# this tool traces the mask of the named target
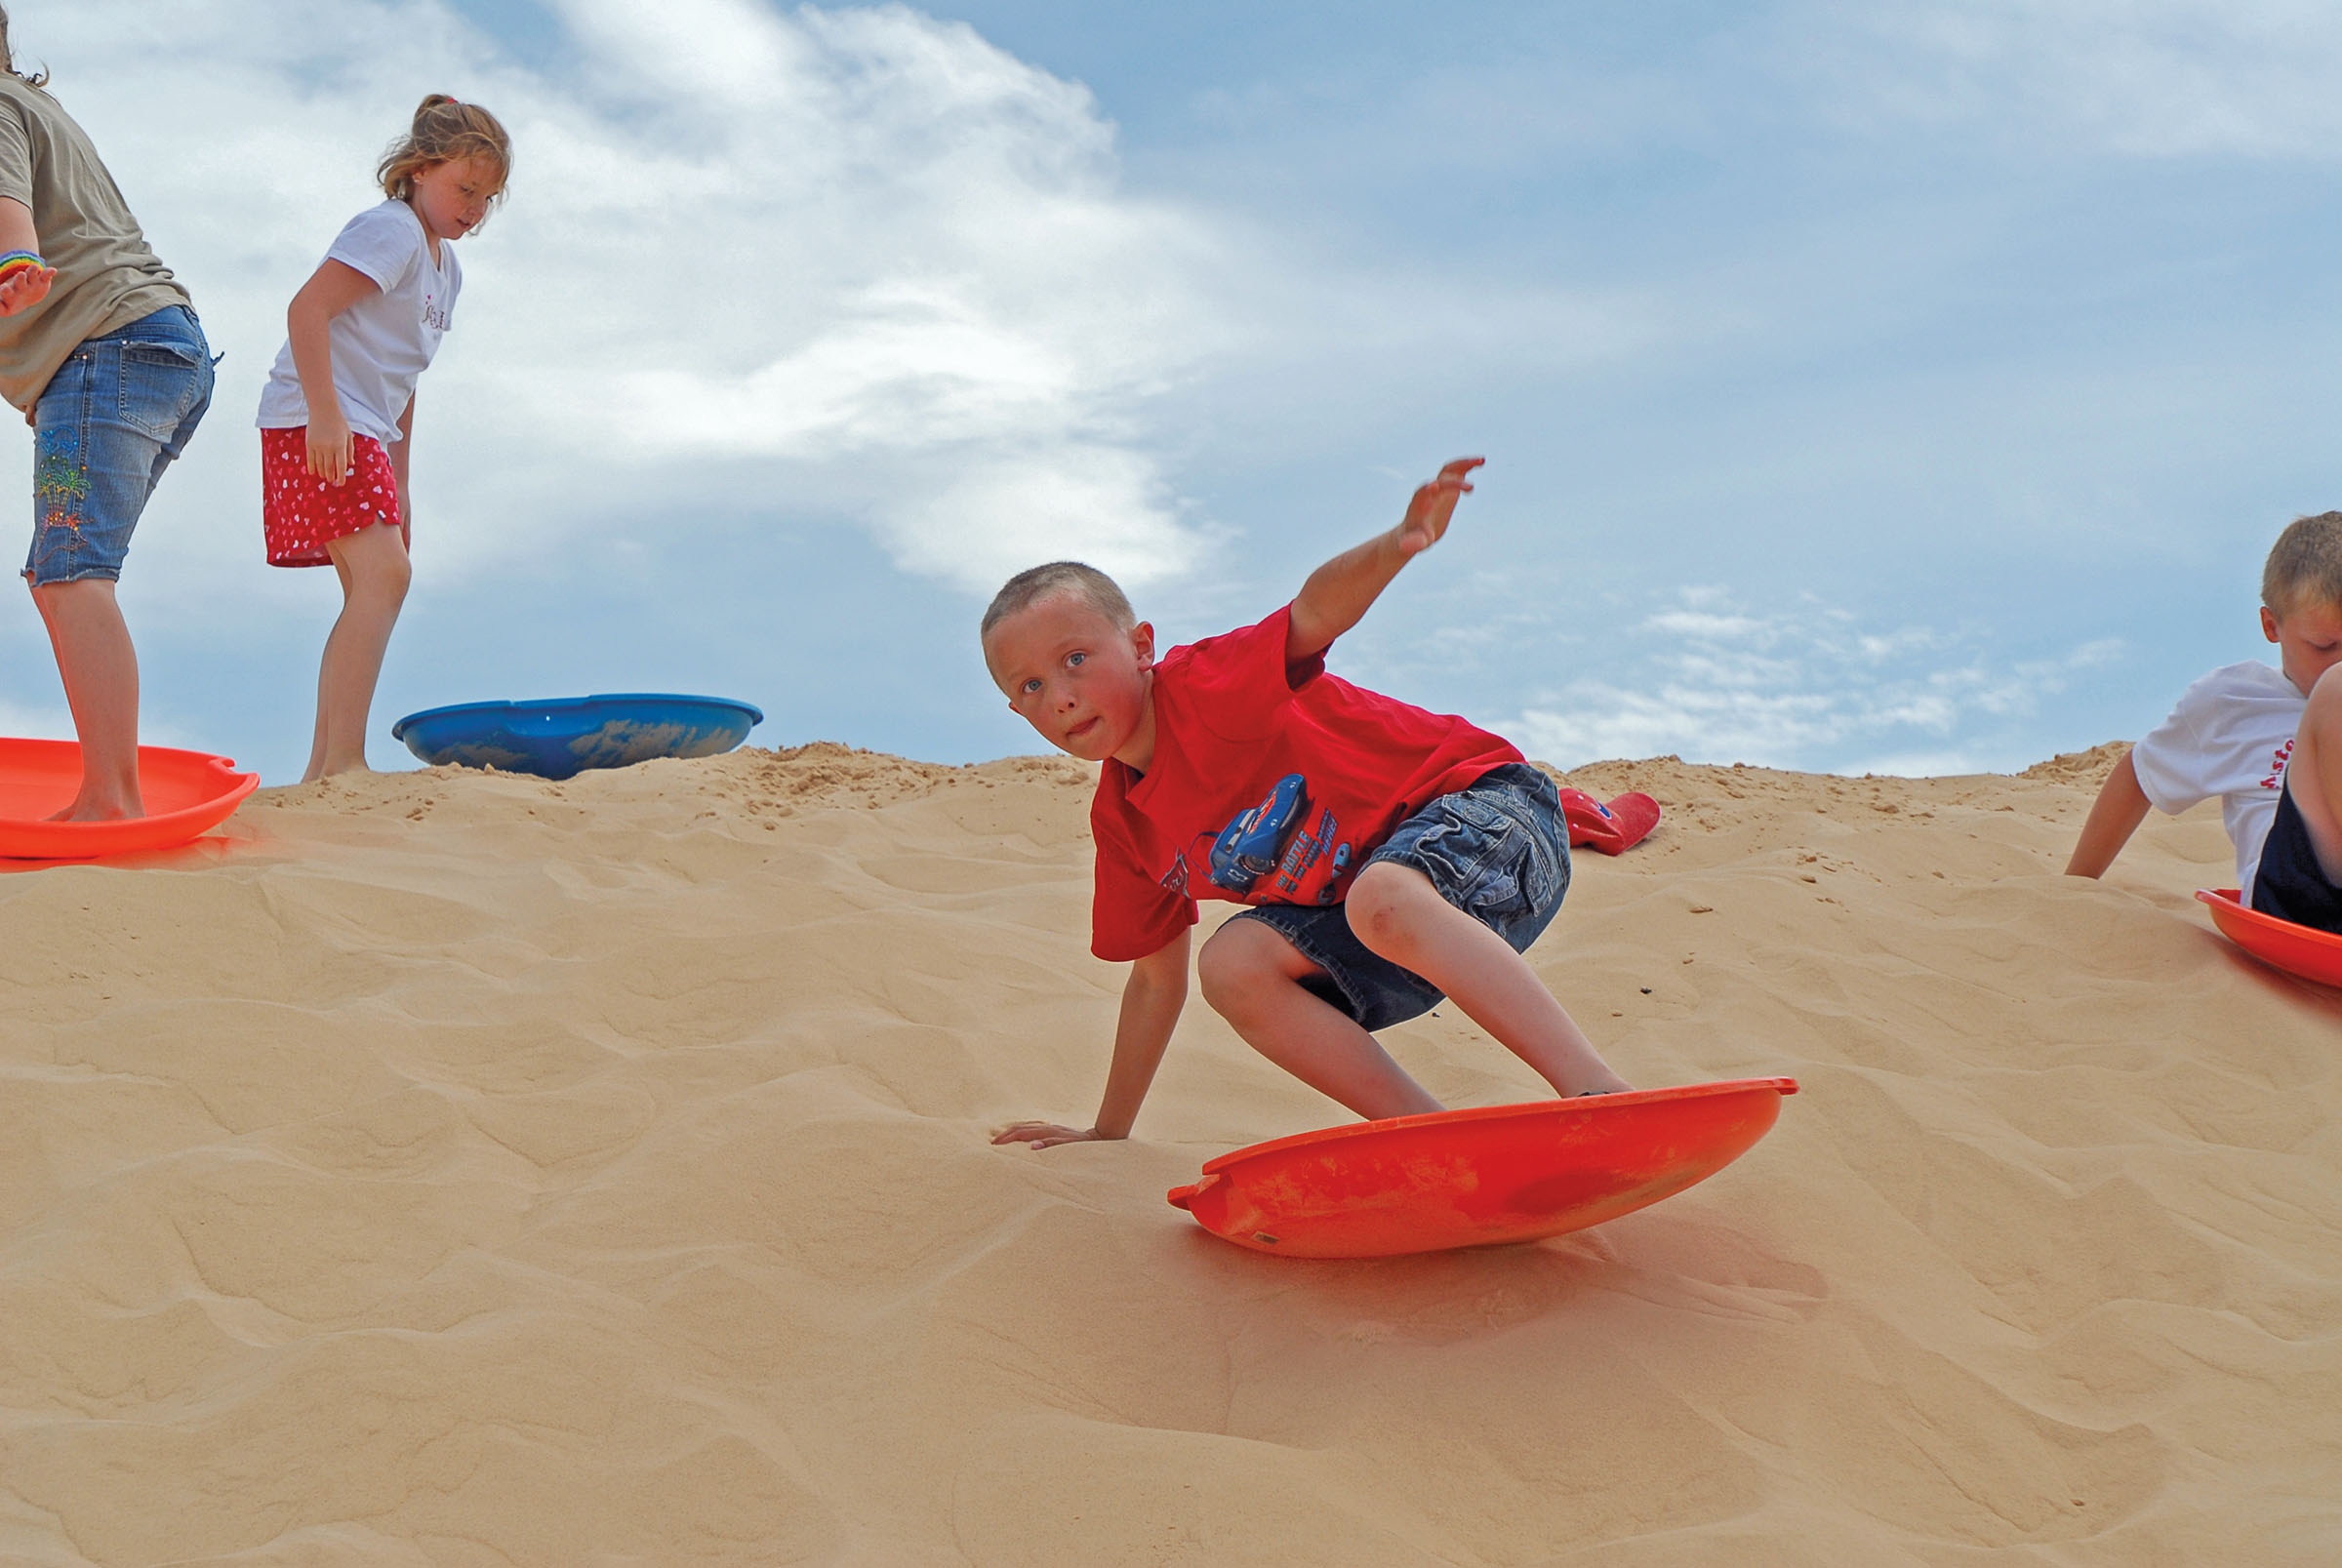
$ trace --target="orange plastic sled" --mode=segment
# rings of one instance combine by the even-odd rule
[[[141,790],[149,815],[141,819],[101,823],[53,823],[42,820],[71,803],[82,780],[80,750],[74,742],[0,738],[0,859],[77,860],[170,848],[182,844],[224,821],[259,784],[259,775],[236,772],[232,760],[208,754],[163,747],[140,746]]]
[[[2253,957],[2289,974],[2326,985],[2342,987],[2342,936],[2307,927],[2241,905],[2239,889],[2199,890],[2195,896],[2209,907],[2214,924],[2225,937]]]
[[[1429,1113],[1343,1126],[1262,1143],[1210,1160],[1199,1181],[1166,1195],[1213,1233],[1253,1250],[1309,1258],[1366,1258],[1534,1240],[1603,1223],[1678,1192],[1729,1164],[1773,1127],[1782,1096],[1797,1092],[1794,1078],[1766,1078]]]

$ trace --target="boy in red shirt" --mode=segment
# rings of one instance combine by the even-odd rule
[[[1070,561],[1035,568],[1012,578],[986,612],[982,636],[989,670],[1016,711],[1061,750],[1104,765],[1091,814],[1096,849],[1092,949],[1101,959],[1131,962],[1104,1101],[1091,1128],[1019,1122],[993,1140],[1041,1146],[1127,1136],[1184,1004],[1196,898],[1249,905],[1203,945],[1196,970],[1206,999],[1261,1054],[1369,1120],[1443,1108],[1380,1048],[1371,1031],[1416,1017],[1446,996],[1566,1096],[1627,1089],[1520,956],[1557,911],[1569,880],[1568,833],[1555,786],[1509,744],[1467,723],[1362,690],[1323,672],[1325,650],[1357,622],[1406,562],[1441,539],[1479,458],[1453,461],[1416,494],[1398,526],[1320,566],[1291,604],[1259,623],[1154,657],[1153,632],[1106,575]]]

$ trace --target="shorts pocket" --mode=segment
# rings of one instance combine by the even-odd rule
[[[118,413],[122,423],[159,443],[171,442],[203,394],[211,366],[201,353],[191,345],[157,340],[128,340],[119,343],[121,358]]]
[[[1488,789],[1458,797],[1455,814],[1476,830],[1478,858],[1469,908],[1504,932],[1514,922],[1532,922],[1541,929],[1565,896],[1569,877],[1565,832],[1560,830],[1558,813],[1542,811],[1540,801],[1523,790]]]
[[[1546,915],[1557,908],[1566,893],[1570,876],[1569,853],[1566,830],[1559,827],[1557,812],[1552,824],[1540,821],[1525,826],[1521,834],[1526,849],[1520,873],[1521,888],[1530,911]]]
[[[1520,912],[1523,902],[1516,872],[1523,849],[1517,824],[1504,811],[1483,798],[1461,792],[1442,798],[1439,815],[1444,818],[1408,846],[1409,853],[1448,902],[1487,920]]]

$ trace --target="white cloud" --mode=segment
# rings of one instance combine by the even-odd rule
[[[1152,466],[1131,454],[1107,447],[1063,447],[1039,457],[966,455],[933,490],[923,488],[877,513],[878,535],[906,567],[954,580],[972,591],[989,594],[1013,571],[1071,552],[1130,585],[1143,585],[1189,571],[1202,547],[1195,532],[1183,526]]]
[[[2035,141],[2047,131],[2055,141],[2140,156],[2232,155],[2330,160],[2342,145],[2342,14],[2324,0],[1925,0],[1883,6],[1824,0],[1806,8],[1788,48],[1822,63],[1838,102],[1862,118],[1974,125]]]
[[[1771,615],[1740,610],[1714,586],[1678,592],[1684,607],[1654,611],[1639,628],[1646,659],[1613,684],[1587,680],[1533,700],[1506,729],[1534,755],[1566,767],[1603,758],[1676,754],[1694,761],[1742,761],[1772,766],[1810,767],[1821,757],[1871,756],[1839,768],[1851,772],[1970,771],[1982,765],[1976,749],[1947,743],[1984,718],[2022,717],[2078,672],[2101,666],[2120,654],[2120,644],[2100,640],[2058,660],[2002,664],[1971,635],[1919,626],[1869,632],[1848,613],[1811,601]]]
[[[1766,623],[1747,616],[1721,616],[1706,610],[1687,609],[1657,613],[1644,623],[1648,629],[1713,642],[1747,639],[1762,644],[1772,641],[1778,628]]]

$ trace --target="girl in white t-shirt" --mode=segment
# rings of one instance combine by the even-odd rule
[[[303,782],[366,767],[365,730],[382,663],[410,580],[411,506],[408,494],[416,383],[437,351],[461,288],[461,271],[451,242],[477,228],[503,197],[510,166],[509,138],[490,112],[440,94],[423,100],[409,132],[388,149],[377,172],[387,200],[350,220],[288,309],[289,335],[262,397],[263,529],[270,565],[336,567],[345,603],[323,650],[312,753]]]

